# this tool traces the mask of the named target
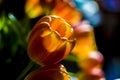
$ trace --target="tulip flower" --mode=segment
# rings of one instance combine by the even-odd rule
[[[76,44],[73,50],[72,49],[72,53],[76,55],[81,57],[82,58],[86,57],[87,56],[89,52],[93,51],[97,51],[97,49],[94,36],[94,30],[92,26],[91,28],[91,26],[87,21],[83,21],[77,24],[77,25],[73,27],[74,29],[75,34],[76,38]]]
[[[92,75],[88,74],[83,71],[82,71],[78,73],[77,72],[78,80],[105,80],[105,77],[101,75],[101,76],[96,75]],[[99,72],[98,70],[97,72]]]
[[[91,28],[91,26],[87,21],[83,21],[81,22],[75,26],[74,25],[74,30],[76,38],[76,44],[72,51],[72,53],[79,57],[80,57],[81,60],[83,60],[89,57],[90,57],[90,53],[94,54],[96,56],[98,52],[98,55],[101,54],[100,57],[101,55],[101,59],[103,59],[103,57],[101,53],[100,54],[98,50],[97,49],[97,48],[94,36],[94,30],[92,26]]]
[[[81,21],[82,17],[82,16],[81,12],[77,10],[74,6],[74,3],[73,5],[71,0],[71,5],[69,1],[65,0],[56,0],[56,4],[52,10],[51,9],[51,14],[54,15],[60,16],[61,17],[65,19],[69,24],[74,25]]]
[[[78,23],[80,20],[81,22],[82,16],[81,12],[77,10],[72,2],[73,1],[63,0],[27,0],[25,4],[25,11],[26,15],[30,18],[35,18],[41,15],[56,15],[61,17],[65,19],[69,24],[74,25]]]
[[[91,25],[86,21],[84,21],[78,24],[79,25],[74,26],[74,28],[76,39],[76,44],[72,51],[72,53],[78,57],[78,61],[77,59],[78,63],[77,61],[79,67],[85,72],[90,75],[97,75],[99,76],[103,74],[102,68],[103,56],[97,49],[97,47],[95,41],[94,34],[94,30],[92,26],[91,28]],[[98,70],[96,72],[98,73],[93,73],[96,71],[94,70]]]
[[[102,54],[98,51],[95,51],[88,53],[88,55],[85,55],[87,56],[83,58],[85,59],[78,60],[78,65],[83,69],[87,71],[89,71],[93,68],[99,65],[99,68],[103,68],[102,67],[101,65],[103,61],[103,57]]]
[[[51,9],[53,8],[56,2],[55,0],[26,0],[24,8],[25,12],[25,13],[28,17],[29,18],[35,18],[41,16],[39,15],[44,15],[48,14],[46,15],[50,14]]]
[[[40,4],[40,0],[26,0],[25,7],[25,11],[26,15],[30,18],[35,18],[41,15],[43,12],[42,6]]]
[[[47,6],[52,9],[55,5],[56,4],[56,0],[40,0],[40,2],[43,7],[47,7]]]
[[[95,67],[93,68],[89,71],[86,72],[87,74],[98,77],[104,77],[104,73],[102,69],[100,68],[102,67]]]
[[[56,65],[45,66],[35,70],[30,73],[26,76],[24,80],[71,80],[69,75],[65,67],[61,64],[54,64]]]
[[[33,28],[31,33],[29,37],[28,44],[28,49],[27,49],[29,57],[34,61],[39,64],[48,65],[55,64],[59,62],[65,58],[71,51],[73,48],[75,44],[75,38],[73,34],[74,34],[73,28],[62,18],[54,15],[48,15],[50,16],[45,16],[39,20],[38,21]]]
[[[91,52],[86,56],[87,57],[81,60],[79,58],[78,62],[77,62],[81,69],[86,73],[93,76],[93,75],[96,76],[100,77],[104,76],[104,72],[102,71],[102,67],[103,57],[100,52],[96,51],[98,52],[94,51],[95,52]]]

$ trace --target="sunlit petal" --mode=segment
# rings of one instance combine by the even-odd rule
[[[28,46],[28,54],[32,60],[38,63],[39,64],[44,64],[46,65],[55,64],[57,63],[66,57],[70,52],[74,46],[75,44],[75,39],[73,34],[73,30],[71,26],[63,19],[60,17],[52,15],[48,16],[46,16],[42,18],[37,22],[33,28],[33,29],[29,37]]]

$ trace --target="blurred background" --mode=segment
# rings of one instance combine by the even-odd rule
[[[33,26],[37,21],[40,17],[44,16],[46,14],[42,14],[36,17],[32,16],[32,18],[29,18],[26,14],[25,9],[25,5],[27,0],[0,0],[0,65],[1,63],[0,70],[1,74],[0,77],[5,80],[9,79],[14,80],[17,78],[17,77],[26,66],[28,65],[29,61],[29,60],[26,49],[27,49],[27,42],[28,36]],[[119,31],[120,21],[120,0],[74,0],[72,1],[76,4],[76,8],[81,11],[81,12],[83,16],[83,20],[88,20],[90,23],[94,28],[95,32],[95,36],[96,42],[98,49],[103,55],[104,56],[103,69],[105,73],[105,76],[106,80],[113,80],[119,78],[120,78],[120,53],[119,49],[120,41]],[[75,72],[77,71],[77,65],[76,67],[75,63],[68,64],[67,62],[63,62],[63,65],[64,63],[68,70],[68,71]],[[74,68],[74,69],[70,67],[75,64]]]

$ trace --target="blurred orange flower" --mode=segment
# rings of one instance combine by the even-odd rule
[[[25,6],[25,11],[26,15],[30,18],[35,18],[43,14],[48,15],[56,15],[61,17],[65,19],[69,24],[74,25],[81,21],[82,17],[82,16],[81,12],[76,9],[73,4],[69,4],[71,3],[69,2],[73,3],[71,2],[73,1],[61,0],[27,0]]]
[[[69,75],[65,67],[61,64],[54,64],[56,65],[45,66],[36,70],[35,70],[27,75],[24,80],[71,80]]]
[[[48,15],[50,16],[46,16],[40,19],[33,28],[29,38],[28,45],[28,54],[31,59],[39,64],[49,65],[58,63],[60,61],[66,57],[70,52],[74,46],[75,44],[75,39],[73,34],[73,32],[74,34],[73,29],[64,19],[54,15]]]
[[[90,71],[91,69],[96,67],[97,68],[102,68],[101,64],[103,61],[103,57],[101,53],[97,51],[92,51],[94,52],[89,52],[87,56],[85,56],[87,57],[82,60],[78,61],[79,66],[83,69],[87,71]]]
[[[81,12],[77,10],[74,6],[75,5],[70,4],[69,1],[61,0],[55,0],[57,1],[55,6],[51,12],[51,14],[59,16],[65,19],[69,24],[74,25],[81,21],[82,17],[82,16]],[[72,2],[72,1],[71,0],[71,2]]]
[[[105,80],[104,76],[96,74],[97,75],[92,75],[88,74],[83,71],[82,71],[77,74],[78,76],[78,80]],[[96,70],[96,72],[97,72],[97,71]]]
[[[75,26],[74,25],[74,30],[76,38],[76,42],[75,46],[72,51],[72,53],[78,57],[78,61],[77,59],[78,63],[77,61],[79,67],[85,72],[88,74],[93,76],[94,75],[99,76],[103,76],[102,65],[103,60],[103,56],[97,49],[97,48],[94,36],[94,30],[92,26],[86,21],[83,21],[81,22]],[[96,74],[95,72],[96,69]]]
[[[88,53],[92,51],[96,51],[97,49],[94,36],[94,30],[92,26],[91,28],[91,26],[87,21],[83,21],[81,22],[75,26],[74,25],[74,30],[76,38],[76,44],[73,50],[72,49],[72,53],[82,58],[85,58],[88,54]]]
[[[40,4],[40,0],[26,0],[25,7],[25,11],[26,15],[30,18],[35,18],[39,16],[43,13],[43,10]]]

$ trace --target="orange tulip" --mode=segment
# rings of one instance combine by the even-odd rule
[[[50,16],[46,16],[42,18],[37,22],[33,28],[28,41],[28,54],[31,59],[39,64],[49,65],[58,63],[59,62],[65,58],[70,52],[74,46],[75,42],[75,39],[73,35],[73,29],[64,19],[54,15],[48,15]]]
[[[88,74],[83,71],[82,71],[77,74],[78,76],[78,80],[105,80],[105,77],[102,75],[92,75]],[[97,72],[98,72],[98,71],[97,70]],[[100,74],[100,73],[99,72],[99,74]]]
[[[90,70],[88,71],[85,71],[87,74],[98,77],[103,77],[104,75],[104,73],[101,67],[95,67]]]
[[[41,4],[41,5],[46,6],[48,6],[52,8],[55,6],[56,2],[56,0],[40,0]]]
[[[35,18],[43,14],[46,15],[56,15],[61,17],[65,19],[69,24],[74,25],[78,23],[80,20],[81,22],[82,17],[82,13],[76,9],[73,2],[68,0],[27,0],[25,4],[25,11],[26,15],[30,18]]]
[[[91,28],[91,25],[86,21],[82,21],[84,22],[81,22],[74,27],[74,30],[76,38],[76,44],[73,50],[72,49],[72,53],[82,58],[85,58],[88,54],[89,52],[93,51],[97,51],[97,49],[94,36],[94,30],[92,26]]]
[[[78,57],[78,66],[87,73],[91,74],[92,75],[95,67],[95,71],[97,67],[97,71],[99,68],[99,71],[101,71],[100,75],[101,73],[102,75],[102,68],[103,56],[97,49],[97,47],[95,41],[94,34],[94,30],[90,24],[86,21],[84,21],[80,23],[76,26],[74,28],[76,39],[76,44],[72,51],[72,53]]]
[[[25,14],[30,18],[35,18],[41,15],[43,12],[42,6],[40,4],[40,0],[26,0],[25,7]]]
[[[72,51],[72,53],[78,57],[78,59],[79,57],[81,61],[91,58],[89,59],[93,58],[92,59],[94,58],[98,60],[97,58],[101,59],[102,61],[103,57],[102,55],[97,49],[97,48],[94,36],[94,30],[92,26],[86,21],[84,21],[78,24],[78,25],[74,27],[74,30],[76,38],[76,44]]]
[[[61,64],[57,64],[55,65],[45,66],[34,71],[27,75],[24,80],[70,80],[70,76],[69,76],[67,71],[63,65]]]
[[[103,67],[101,65],[103,61],[103,57],[101,53],[97,51],[92,51],[94,52],[87,53],[89,54],[85,56],[87,57],[83,59],[78,61],[78,65],[84,70],[90,72],[92,68],[97,67],[101,69]]]
[[[70,5],[69,1],[61,0],[56,0],[56,4],[53,9],[52,11],[51,9],[51,14],[54,15],[60,16],[61,17],[65,19],[69,24],[74,25],[81,21],[82,17],[82,16],[81,12],[76,9],[73,5]]]
[[[51,8],[52,10],[55,5],[56,1],[54,0],[26,0],[24,8],[25,10],[25,14],[30,18],[35,18],[40,16],[41,15],[46,15],[50,14],[51,10]]]

